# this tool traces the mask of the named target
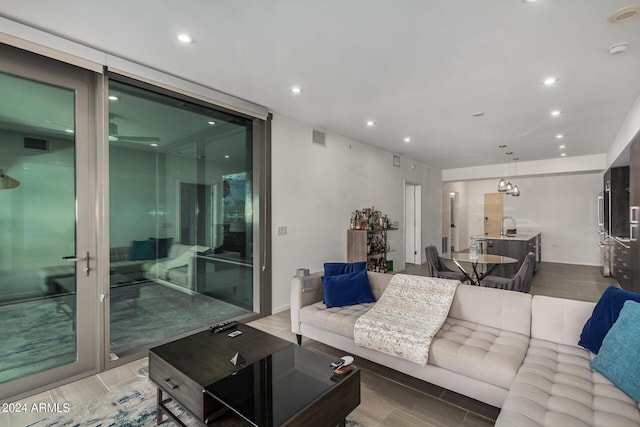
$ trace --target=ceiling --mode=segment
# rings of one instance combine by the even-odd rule
[[[265,106],[277,114],[289,116],[324,131],[340,134],[442,169],[510,162],[514,156],[526,161],[586,155],[606,152],[618,129],[640,93],[640,15],[621,23],[609,23],[608,16],[632,3],[628,0],[539,0],[527,3],[521,0],[314,0],[192,0],[180,3],[169,0],[59,0],[51,3],[37,0],[1,0],[0,15],[89,46]],[[187,46],[176,41],[177,32],[188,32],[196,40]],[[625,52],[612,55],[606,50],[621,41],[629,45]],[[544,86],[544,78],[557,77],[556,85]],[[289,91],[295,84],[303,89],[299,95]],[[553,109],[562,111],[559,117],[549,116]],[[376,121],[374,126],[366,126],[368,120]]]

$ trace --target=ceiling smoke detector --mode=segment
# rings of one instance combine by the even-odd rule
[[[637,4],[630,5],[622,8],[616,11],[608,17],[608,21],[614,23],[619,23],[627,21],[635,17],[640,11],[640,3],[635,3]]]

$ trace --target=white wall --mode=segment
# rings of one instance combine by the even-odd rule
[[[287,117],[275,114],[272,127],[272,208],[273,312],[288,308],[290,280],[297,268],[306,267],[313,271],[321,270],[325,262],[346,261],[346,237],[351,211],[373,206],[389,216],[391,221],[399,221],[401,230],[389,232],[390,245],[396,251],[389,254],[396,271],[404,269],[404,181],[422,185],[422,247],[431,242],[439,242],[441,171],[401,157],[401,168],[393,167],[392,154],[357,141],[333,134],[326,133],[326,148],[312,144],[312,127]],[[287,227],[287,235],[277,236],[277,227]]]
[[[514,182],[518,184],[522,194],[519,198],[505,195],[504,214],[516,218],[518,231],[542,231],[542,261],[589,265],[602,265],[601,252],[598,246],[599,238],[597,223],[597,197],[602,188],[602,173],[590,173],[534,177],[518,177]],[[484,225],[483,220],[484,193],[496,192],[496,179],[454,183],[446,183],[445,187],[455,189],[466,188],[468,213],[468,236],[483,234]]]

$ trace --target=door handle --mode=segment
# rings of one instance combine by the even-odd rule
[[[89,252],[85,252],[83,257],[80,257],[76,255],[62,257],[63,260],[70,262],[85,262],[85,266],[83,270],[85,276],[89,276],[90,266],[90,261]]]

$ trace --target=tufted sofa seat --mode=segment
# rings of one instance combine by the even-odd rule
[[[354,344],[353,331],[356,319],[370,309],[374,303],[342,307],[327,308],[323,303],[322,272],[315,272],[306,285],[301,277],[293,277],[291,284],[291,327],[301,344],[302,335],[412,376],[500,408],[501,412],[496,421],[497,427],[640,426],[640,406],[604,377],[588,366],[594,354],[576,345],[584,324],[593,311],[594,303],[559,298],[555,298],[460,284],[457,289],[446,321],[431,343],[427,366],[421,365]],[[368,272],[368,276],[374,298],[379,300],[392,275]]]
[[[593,310],[593,303],[541,296],[535,296],[532,302],[532,334],[526,357],[515,379],[495,425],[504,427],[519,426],[640,426],[640,406],[606,378],[589,367],[594,354],[576,345],[584,323]]]

